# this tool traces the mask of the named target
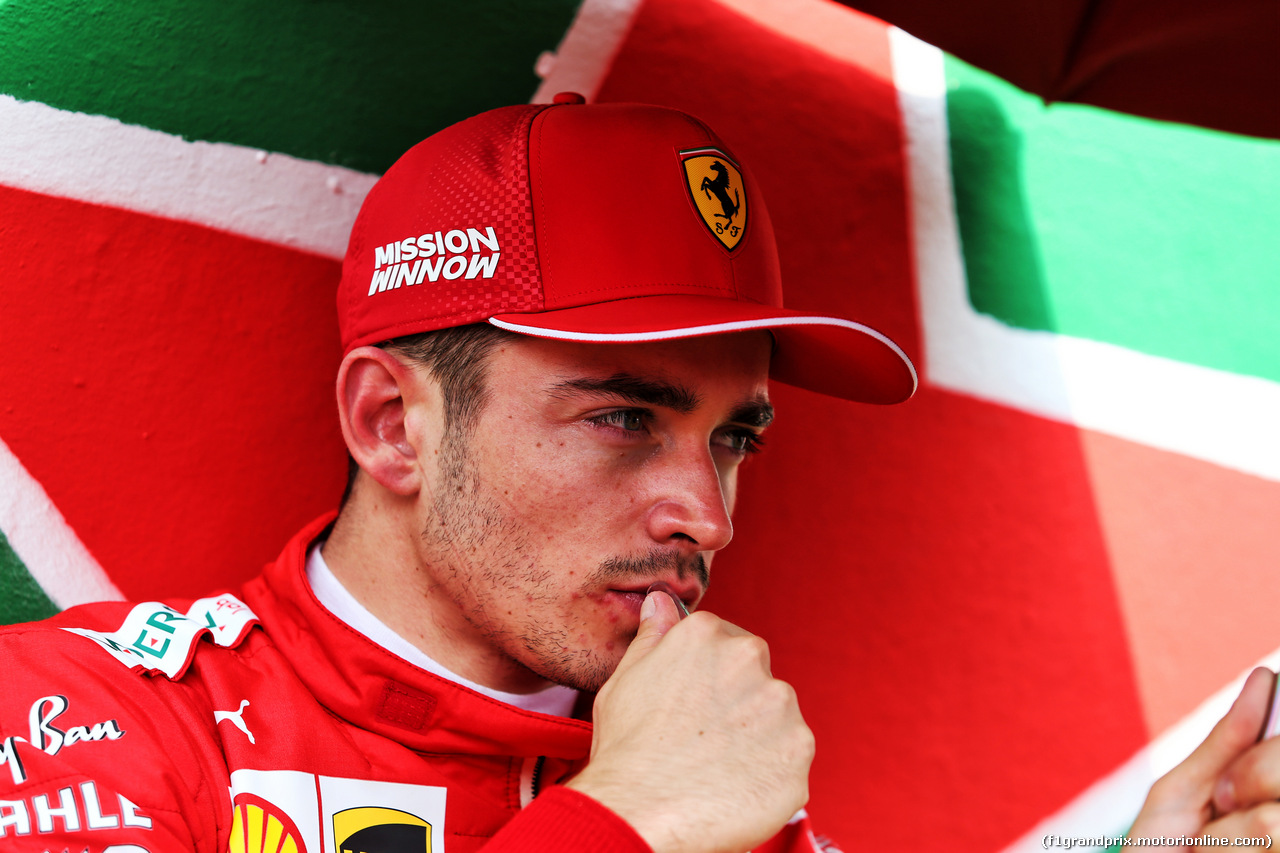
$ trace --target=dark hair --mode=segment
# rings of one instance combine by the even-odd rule
[[[487,358],[496,345],[517,336],[513,333],[487,323],[478,323],[400,337],[378,344],[383,349],[416,362],[430,371],[442,390],[445,423],[444,440],[446,444],[463,439],[476,423],[487,398]],[[341,502],[344,507],[350,496],[359,468],[349,453],[348,480]]]

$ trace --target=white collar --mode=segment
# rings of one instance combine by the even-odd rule
[[[322,605],[340,620],[389,652],[422,669],[499,701],[530,711],[564,717],[571,717],[578,698],[578,691],[562,685],[551,685],[536,692],[524,694],[502,692],[470,681],[450,671],[391,629],[369,611],[345,588],[328,567],[321,553],[321,543],[310,548],[306,565],[307,578],[314,593]]]

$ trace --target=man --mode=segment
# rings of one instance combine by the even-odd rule
[[[893,404],[915,391],[914,368],[892,341],[858,323],[782,309],[772,228],[754,183],[730,149],[699,121],[676,111],[635,105],[590,106],[565,95],[554,105],[497,109],[444,130],[408,152],[370,193],[352,234],[337,303],[345,353],[337,380],[338,413],[354,469],[342,512],[316,520],[289,542],[279,560],[241,591],[192,602],[94,605],[0,634],[7,686],[0,698],[0,844],[19,850],[376,851],[811,851],[819,848],[803,812],[813,742],[789,687],[771,676],[764,641],[696,607],[706,587],[713,554],[729,542],[738,468],[771,420],[769,378],[855,401]],[[1256,734],[1268,681],[1259,674],[1207,753],[1153,801],[1148,826],[1205,825],[1214,798],[1229,820],[1263,813],[1247,806],[1276,795],[1257,764],[1222,772]]]

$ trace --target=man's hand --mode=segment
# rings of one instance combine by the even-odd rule
[[[659,853],[741,853],[775,835],[808,799],[808,771],[814,755],[814,737],[801,716],[793,688],[770,675],[768,646],[761,639],[709,613],[696,612],[682,622],[668,594],[654,591],[644,601],[638,635],[595,700],[593,745],[589,765],[568,784],[617,812]]]
[[[1203,743],[1184,761],[1154,784],[1129,836],[1133,837],[1173,836],[1231,838],[1271,836],[1280,841],[1280,737],[1258,743],[1276,676],[1262,667],[1251,673],[1230,711],[1220,720]]]

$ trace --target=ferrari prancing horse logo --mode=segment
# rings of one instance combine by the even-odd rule
[[[712,147],[680,152],[688,188],[695,206],[703,222],[726,249],[731,251],[737,247],[745,231],[747,216],[747,198],[741,172],[735,163],[722,152]]]

